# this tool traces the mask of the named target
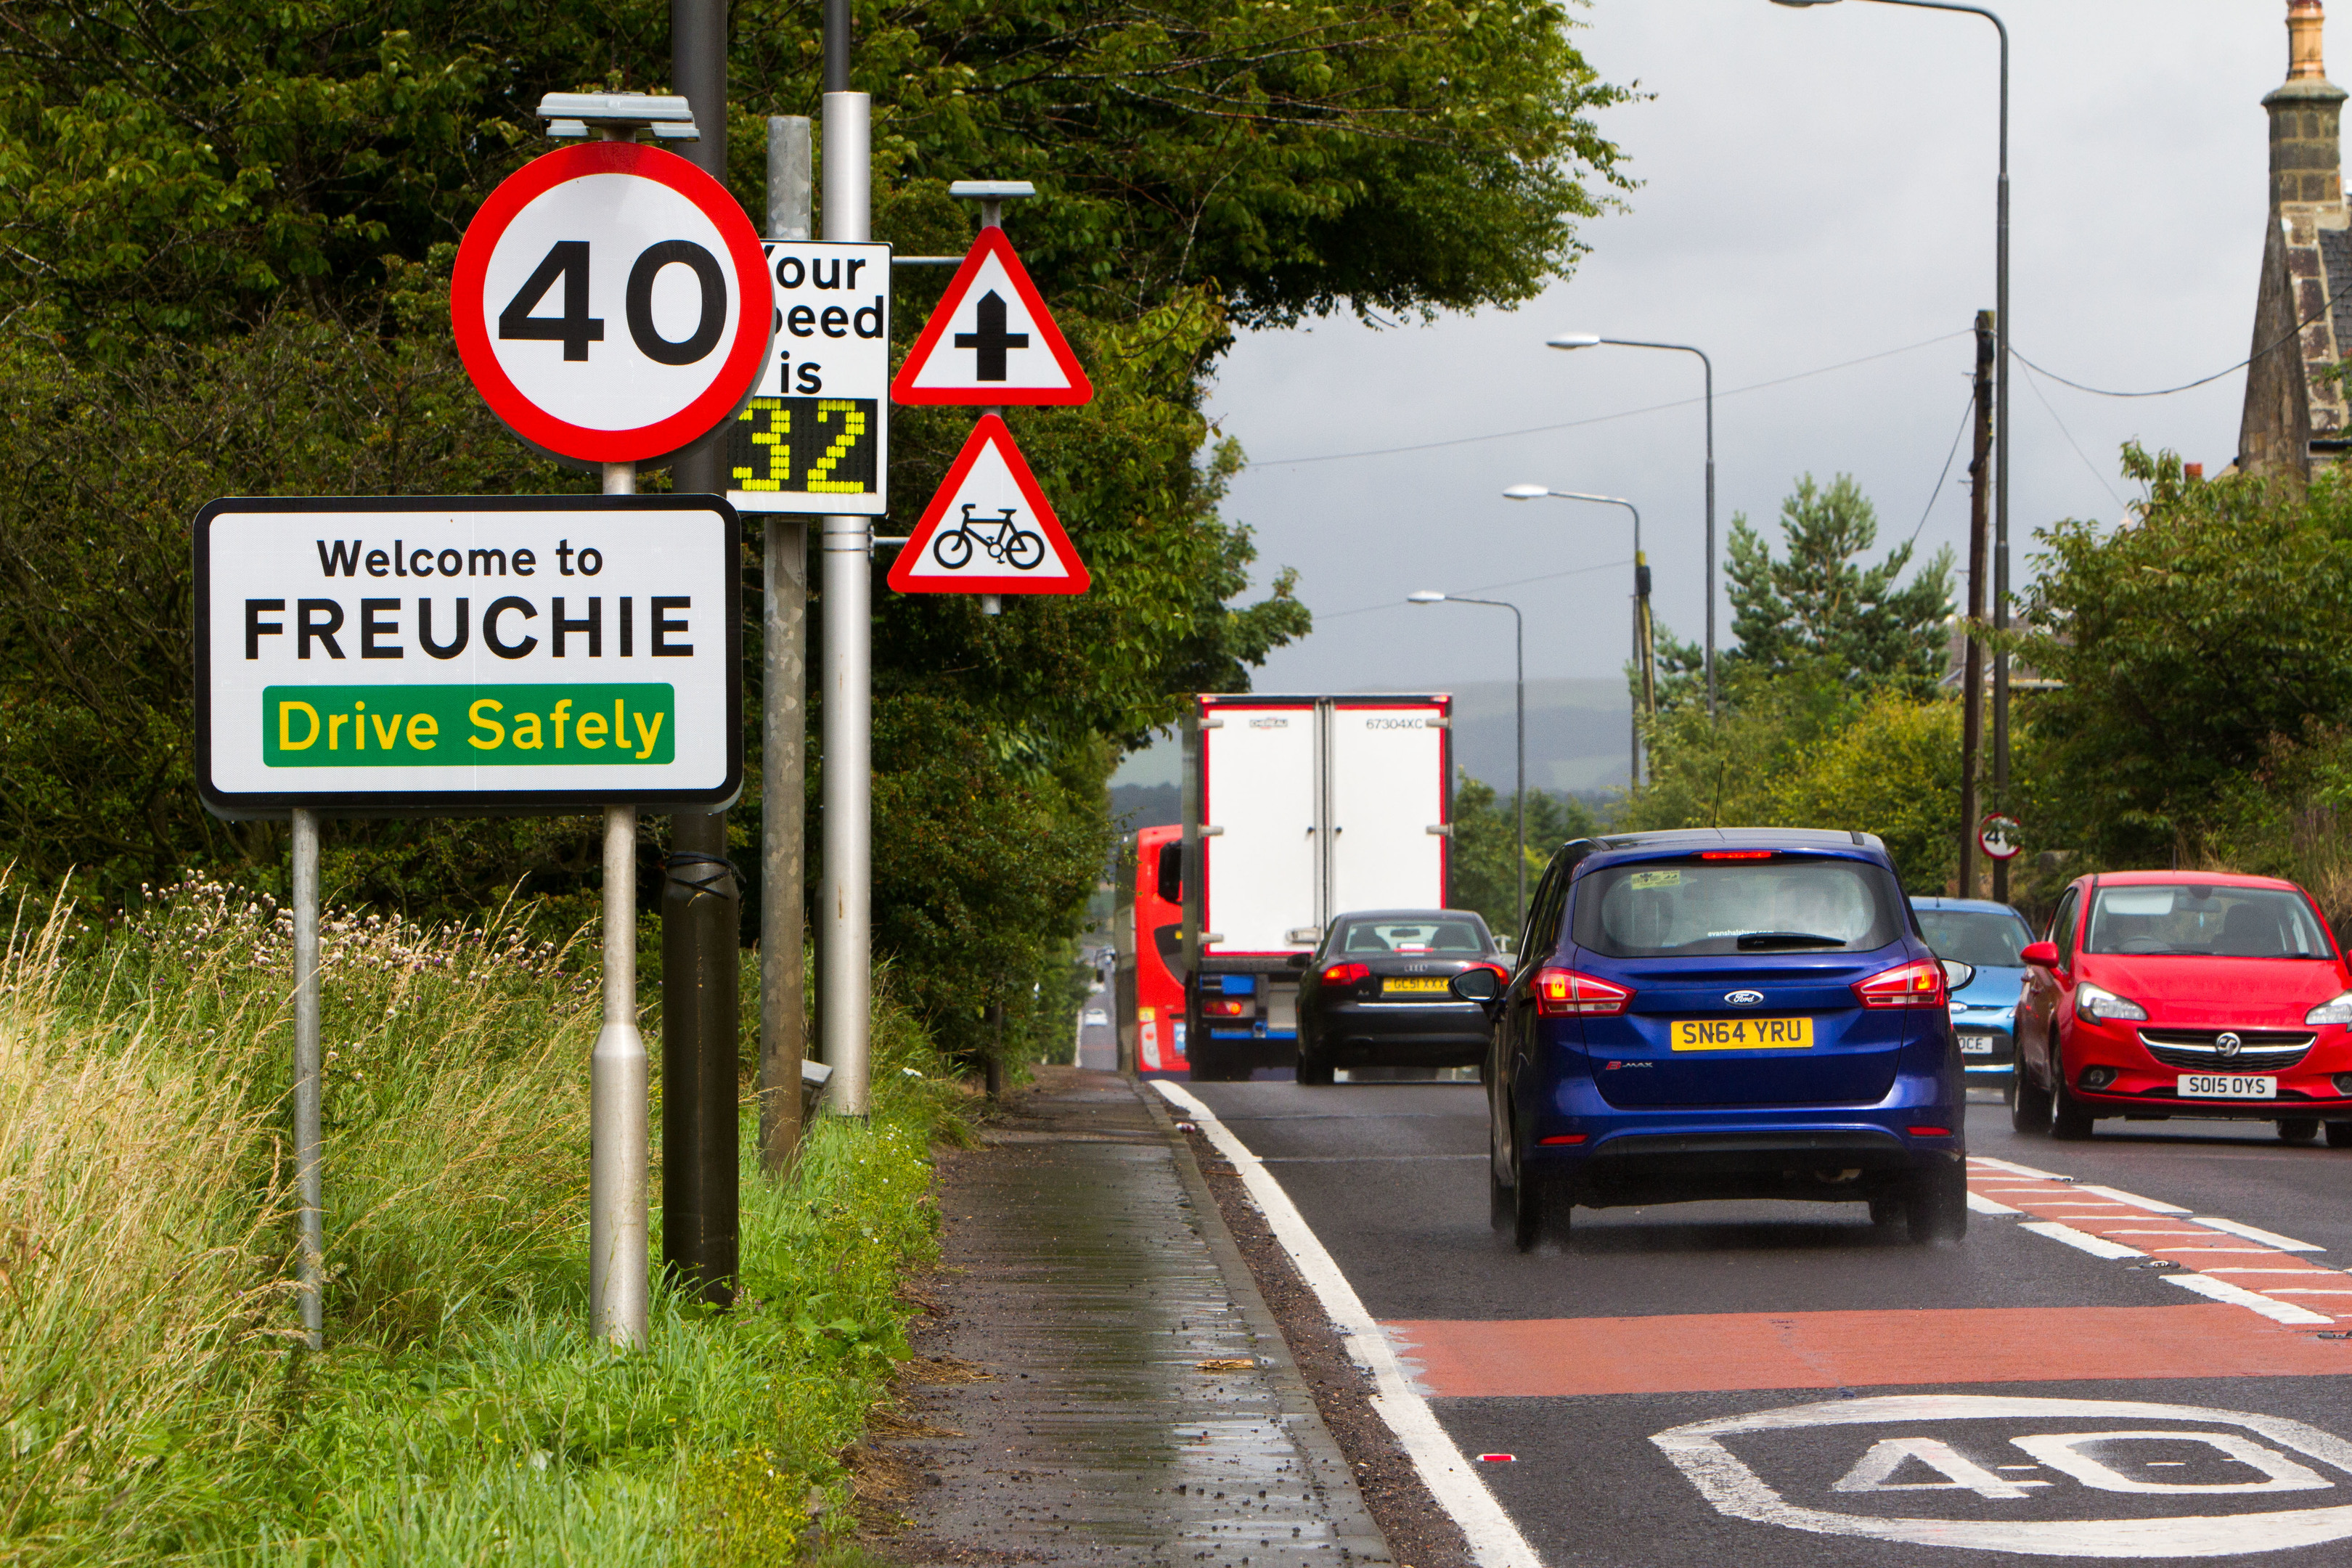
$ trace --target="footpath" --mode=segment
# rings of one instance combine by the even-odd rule
[[[908,1568],[1039,1563],[1402,1568],[1373,1517],[1232,1236],[1188,1143],[1159,1100],[1110,1072],[1044,1068],[1036,1086],[985,1131],[986,1148],[945,1155],[940,1177],[944,1240],[940,1272],[917,1286],[929,1310],[917,1323],[899,1418],[877,1434],[867,1468],[880,1512],[898,1515],[898,1528],[873,1544]]]

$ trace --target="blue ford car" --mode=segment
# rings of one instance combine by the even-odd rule
[[[1534,896],[1512,974],[1471,969],[1450,982],[1455,994],[1485,1004],[1495,1021],[1488,1068],[1492,1215],[1521,1250],[1566,1233],[1570,1209],[1746,1197],[1865,1202],[1874,1224],[1904,1226],[1914,1242],[1960,1237],[1967,1226],[1962,1068],[1948,1008],[1948,971],[1925,942],[1882,843],[1869,835],[1786,829],[1700,829],[1573,841],[1555,854]]]
[[[2021,956],[2023,947],[2036,939],[2021,915],[2007,905],[1988,900],[1915,896],[1911,900],[1923,935],[1938,958],[1968,964],[1974,972],[1971,980],[1953,989],[1950,1011],[1966,1074],[1972,1080],[2000,1088],[2013,1071],[2015,1060],[2015,1016],[2027,971]]]

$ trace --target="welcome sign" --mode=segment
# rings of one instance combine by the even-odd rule
[[[295,805],[351,816],[457,811],[555,811],[615,805],[715,806],[732,801],[742,784],[738,517],[716,498],[684,496],[247,499],[212,502],[194,523],[199,784],[207,807],[225,817],[278,816]]]

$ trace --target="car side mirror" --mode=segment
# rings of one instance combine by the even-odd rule
[[[1455,999],[1488,1005],[1499,999],[1502,994],[1503,984],[1501,977],[1489,968],[1476,967],[1461,972],[1450,978],[1447,989]]]
[[[1976,973],[1976,967],[1962,961],[1942,960],[1941,965],[1947,980],[1948,990],[1957,992],[1966,988],[1972,981]]]
[[[2031,966],[2054,971],[2059,965],[2060,960],[2055,943],[2048,941],[2032,942],[2023,948],[2021,955],[2024,963]]]
[[[1287,956],[1285,962],[1289,969],[1296,971],[1303,971],[1309,967],[1314,956],[1312,952],[1296,952]]]

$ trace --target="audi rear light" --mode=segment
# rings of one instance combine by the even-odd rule
[[[1357,961],[1329,964],[1321,972],[1321,979],[1326,984],[1339,985],[1354,984],[1370,977],[1370,972],[1368,964]]]
[[[1474,963],[1465,966],[1463,973],[1466,973],[1479,970],[1484,970],[1495,975],[1499,984],[1507,984],[1509,976],[1507,971],[1500,965],[1492,963]]]
[[[1943,1007],[1948,1005],[1948,981],[1940,963],[1933,961],[1917,961],[1898,966],[1853,984],[1851,988],[1865,1008],[1917,1007]]]
[[[1622,1015],[1634,994],[1629,988],[1571,970],[1547,967],[1538,972],[1535,987],[1539,1016]]]

